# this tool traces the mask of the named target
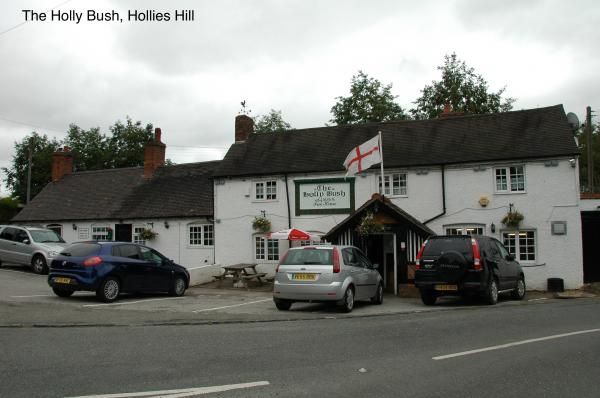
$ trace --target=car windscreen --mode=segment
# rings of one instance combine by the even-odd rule
[[[305,248],[307,249],[291,250],[289,252],[285,259],[282,263],[282,265],[332,265],[332,249],[321,249]]]
[[[449,237],[447,238],[434,238],[429,240],[423,252],[423,256],[439,257],[444,253],[451,251],[455,251],[467,256],[471,256],[472,254],[471,237]]]
[[[94,243],[74,243],[65,248],[60,254],[63,255],[75,257],[83,257],[92,255],[98,253],[101,249],[101,245]]]
[[[28,230],[34,242],[41,243],[64,243],[64,241],[61,237],[57,235],[55,231],[49,230]]]

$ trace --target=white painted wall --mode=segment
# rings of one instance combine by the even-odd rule
[[[525,216],[522,228],[536,230],[537,261],[530,263],[524,262],[527,283],[529,289],[546,290],[548,277],[559,277],[564,279],[566,289],[580,288],[583,282],[581,230],[578,177],[577,168],[571,167],[569,159],[559,159],[558,166],[546,167],[543,161],[513,162],[508,164],[525,165],[526,183],[526,193],[506,194],[495,193],[494,166],[504,166],[500,164],[484,165],[475,172],[475,165],[447,166],[445,170],[446,200],[446,214],[427,225],[439,234],[445,233],[445,225],[478,223],[486,225],[485,233],[501,239],[501,233],[504,229],[500,221],[508,210],[510,202]],[[285,185],[285,176],[277,176],[277,201],[261,202],[253,200],[253,183],[261,178],[238,178],[222,179],[215,184],[215,216],[216,262],[221,265],[245,262],[254,262],[254,231],[251,226],[252,220],[263,211],[271,222],[273,231],[288,228],[288,215]],[[423,169],[386,170],[386,174],[394,171],[407,172],[407,197],[391,197],[392,202],[421,221],[428,220],[442,212],[442,176],[440,167],[430,167],[425,174]],[[295,215],[294,180],[344,177],[342,173],[318,173],[302,175],[288,175],[288,185],[292,227],[313,231],[327,232],[334,226],[346,218],[348,214],[334,215]],[[378,191],[377,183],[378,169],[373,169],[355,179],[356,209],[370,199],[372,194]],[[567,235],[551,235],[551,221],[567,221]],[[277,262],[262,262],[258,268],[264,272],[273,272]],[[485,196],[491,201],[485,208],[479,204],[480,196]],[[280,254],[286,250],[287,241],[281,241]],[[490,226],[494,222],[497,232],[491,233]]]

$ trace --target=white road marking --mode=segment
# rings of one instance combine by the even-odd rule
[[[109,303],[97,304],[92,304],[84,305],[81,307],[94,307],[111,306],[126,305],[140,303],[144,303],[154,301],[171,300],[182,299],[186,297],[168,297],[170,298],[165,298],[151,299],[134,301],[124,302]]]
[[[264,302],[272,300],[271,298],[267,299],[266,299],[249,302],[238,304],[226,306],[212,308],[197,310],[191,312],[196,313],[211,311],[222,309],[237,307],[256,303]]]
[[[257,381],[259,382],[254,382],[235,384],[216,386],[192,388],[188,389],[155,391],[115,394],[94,395],[70,397],[68,398],[129,398],[138,397],[161,398],[184,398],[213,393],[221,392],[238,389],[243,389],[270,385],[269,381]]]
[[[532,299],[528,300],[529,302],[540,301],[549,299],[545,297],[544,297],[542,298]]]
[[[493,346],[467,351],[457,353],[434,357],[431,359],[436,360],[442,360],[447,359],[479,353],[489,351],[502,349],[537,342],[567,337],[577,335],[591,333],[595,333],[600,332],[600,329],[591,329],[589,330],[585,330],[561,334],[526,340],[505,344]]]
[[[10,296],[10,298],[27,298],[44,297],[54,297],[54,295],[25,295],[23,296]]]

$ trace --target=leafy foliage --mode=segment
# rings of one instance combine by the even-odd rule
[[[511,210],[513,211],[510,211],[505,215],[501,221],[501,223],[508,227],[518,227],[521,222],[524,218],[524,216],[519,212],[515,210]]]
[[[264,133],[283,132],[291,129],[291,125],[285,121],[282,117],[282,112],[271,109],[268,115],[260,115],[255,118],[255,122],[254,133]]]
[[[19,211],[19,202],[17,199],[10,197],[0,198],[0,224],[6,223],[12,219]]]
[[[443,110],[445,104],[450,104],[454,112],[462,112],[472,114],[478,114],[502,112],[511,110],[515,99],[511,98],[502,99],[505,87],[496,92],[488,92],[488,82],[480,75],[475,73],[474,69],[467,66],[465,62],[458,59],[457,54],[445,55],[444,65],[436,68],[442,72],[441,81],[433,81],[431,85],[427,85],[423,88],[421,96],[415,101],[416,107],[410,111],[415,119],[425,119],[436,118]]]
[[[264,217],[255,217],[252,223],[252,225],[253,229],[264,233],[265,232],[269,232],[271,229],[271,221]]]
[[[385,86],[378,80],[373,78],[368,77],[366,73],[359,71],[357,75],[353,75],[350,90],[350,96],[346,97],[337,97],[337,103],[330,109],[333,117],[330,121],[338,125],[388,121],[406,119],[407,117],[400,105],[394,102],[395,97],[391,92],[392,84]]]
[[[6,184],[11,191],[13,196],[22,202],[26,202],[28,167],[28,161],[29,149],[31,146],[32,157],[31,180],[31,190],[30,194],[32,198],[40,192],[51,179],[52,154],[59,148],[60,144],[55,138],[50,139],[45,135],[40,135],[36,132],[32,132],[31,135],[26,136],[21,142],[15,142],[15,153],[12,158],[12,163],[10,168],[2,168],[5,175]]]
[[[366,235],[384,232],[385,228],[383,224],[375,219],[373,213],[367,212],[362,218],[359,224],[357,225],[356,230],[360,235]]]
[[[143,165],[145,144],[152,139],[152,124],[143,125],[140,121],[134,123],[128,116],[125,123],[118,121],[110,127],[111,135],[107,136],[101,133],[98,127],[85,130],[74,124],[70,125],[65,139],[62,144],[55,138],[50,139],[45,135],[41,136],[36,131],[15,144],[15,154],[10,168],[2,168],[6,176],[5,181],[13,196],[24,202],[26,199],[28,159],[29,145],[32,149],[32,165],[31,198],[38,194],[51,179],[52,155],[63,144],[70,147],[74,155],[74,170],[80,171],[139,166]]]

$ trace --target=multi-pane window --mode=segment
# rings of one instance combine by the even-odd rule
[[[189,245],[194,246],[214,246],[214,226],[211,224],[194,224],[188,226]]]
[[[484,227],[480,226],[452,226],[454,227],[450,227],[446,228],[446,234],[449,235],[483,235],[484,233]]]
[[[141,236],[143,230],[145,229],[144,226],[134,226],[133,231],[133,242],[139,244],[145,245],[147,243],[146,242]]]
[[[55,232],[58,236],[62,237],[62,225],[58,224],[49,224],[51,225],[47,225],[46,228],[51,230]]]
[[[380,175],[378,179],[379,187],[379,191],[385,195],[392,196],[407,196],[407,177],[405,173],[395,173],[397,174],[384,175],[384,181],[383,192],[382,189],[382,180]]]
[[[112,240],[112,230],[110,227],[106,226],[92,226],[92,240],[99,241],[108,241]]]
[[[263,237],[258,237],[258,235],[255,239],[255,260],[279,261],[279,241],[274,239],[267,239]]]
[[[535,231],[516,231],[504,232],[502,233],[503,243],[510,253],[514,255],[517,260],[522,261],[536,261],[536,240]]]
[[[277,180],[272,180],[268,181],[255,182],[255,200],[277,200]]]
[[[495,168],[495,174],[496,192],[525,192],[525,175],[524,166],[509,166],[511,167]]]

